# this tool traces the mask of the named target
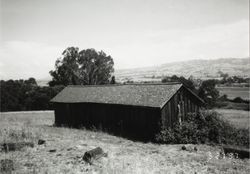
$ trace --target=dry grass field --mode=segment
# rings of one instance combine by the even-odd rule
[[[199,151],[187,151],[181,150],[182,145],[161,145],[150,143],[135,142],[103,133],[85,130],[53,127],[54,117],[53,112],[48,111],[44,112],[30,112],[8,113],[1,113],[0,120],[0,143],[7,142],[34,142],[34,148],[29,147],[19,150],[6,152],[0,150],[0,160],[9,159],[14,162],[13,173],[80,173],[134,173],[217,173],[250,173],[250,161],[247,159],[243,160],[229,157],[220,156],[221,148],[216,146],[200,145],[196,145]],[[108,155],[97,160],[91,165],[84,162],[82,157],[86,151],[96,147],[101,147]],[[38,139],[42,139],[46,140],[46,144],[40,145],[37,144]],[[193,149],[194,145],[189,144],[189,147]]]
[[[228,120],[235,126],[239,128],[250,128],[250,112],[248,111],[239,110],[227,109],[216,109],[215,111],[219,113],[221,116],[227,120]]]

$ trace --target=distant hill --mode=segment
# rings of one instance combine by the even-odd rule
[[[188,77],[192,75],[195,78],[205,79],[216,78],[220,77],[219,71],[224,72],[222,73],[227,73],[231,76],[235,75],[245,77],[250,77],[250,58],[219,58],[221,59],[205,60],[193,60],[163,64],[158,66],[147,67],[143,68],[125,69],[116,70],[115,73],[116,80],[121,82],[129,80],[136,81],[159,81],[164,76],[169,76],[174,75]]]
[[[123,69],[119,69],[115,70],[115,76],[117,81],[122,82],[130,80],[135,81],[160,81],[163,76],[179,75],[178,76],[190,77],[191,75],[195,78],[203,79],[218,78],[220,77],[218,72],[220,71],[224,73],[228,73],[231,76],[235,75],[245,77],[250,77],[250,58],[220,58],[222,59],[204,60],[193,60],[163,64],[158,66],[147,67],[143,68]],[[51,80],[50,76],[46,77],[46,78],[38,80],[38,85],[45,86]]]

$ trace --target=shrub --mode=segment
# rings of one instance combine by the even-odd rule
[[[238,129],[234,127],[228,122],[219,117],[218,113],[213,111],[203,111],[196,114],[189,114],[184,122],[182,122],[182,125],[176,124],[171,128],[162,128],[161,132],[156,136],[156,141],[160,143],[177,144],[184,144],[191,143],[195,144],[204,143],[210,143],[225,144],[245,146],[248,147],[249,145],[249,129]]]
[[[249,111],[250,109],[250,105],[246,103],[237,103],[229,101],[225,101],[223,102],[219,101],[216,103],[216,107],[218,108],[229,109],[242,110]]]
[[[249,102],[245,100],[240,97],[237,97],[233,99],[232,102],[239,103],[244,103],[249,104]]]
[[[215,106],[217,99],[218,101],[219,96],[219,92],[216,88],[216,85],[217,81],[213,79],[211,79],[203,81],[200,87],[199,88],[198,93],[199,97],[201,97],[204,101],[207,108],[213,108]]]
[[[14,170],[14,162],[12,160],[8,159],[4,159],[0,160],[0,172],[7,173],[12,173],[12,170]]]

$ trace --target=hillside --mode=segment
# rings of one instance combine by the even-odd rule
[[[192,75],[195,78],[205,79],[214,78],[219,78],[219,71],[222,71],[223,73],[227,73],[232,76],[234,75],[246,77],[250,76],[250,58],[220,58],[222,59],[204,60],[193,60],[163,64],[158,66],[146,67],[142,68],[124,69],[115,69],[115,75],[117,82],[122,82],[130,80],[135,81],[160,81],[162,76],[169,75],[167,76],[176,75],[181,76],[188,77]],[[50,75],[48,77],[41,79],[37,80],[37,83],[41,86],[46,86],[51,79]]]
[[[138,81],[159,81],[162,76],[169,75],[167,76],[176,75],[181,76],[188,77],[192,75],[195,78],[205,79],[212,78],[219,78],[219,71],[224,72],[222,73],[227,73],[232,76],[234,75],[248,77],[250,73],[250,58],[220,58],[222,59],[204,60],[192,60],[188,61],[176,62],[164,64],[157,66],[141,68],[116,70],[115,74],[117,81],[125,81],[129,80]]]

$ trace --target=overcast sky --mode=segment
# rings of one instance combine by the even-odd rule
[[[1,22],[0,25],[0,73],[1,79],[34,77],[38,79],[44,78],[49,76],[48,71],[54,68],[55,60],[59,57],[64,49],[70,46],[75,46],[81,49],[94,48],[97,50],[102,50],[113,57],[115,64],[115,69],[131,68],[157,65],[174,61],[181,61],[193,59],[209,59],[231,57],[241,58],[249,56],[249,0],[0,0],[1,4],[0,15]]]

